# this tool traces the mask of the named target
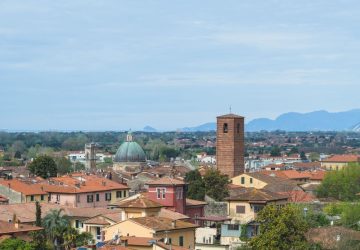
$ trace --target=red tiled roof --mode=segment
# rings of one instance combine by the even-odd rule
[[[161,209],[158,215],[160,217],[168,218],[174,220],[185,220],[191,218],[183,214],[164,208],[161,208]]]
[[[119,201],[112,204],[110,205],[116,205],[117,207],[124,208],[159,208],[164,206],[161,204],[151,200],[146,197],[142,195],[139,197],[134,199],[122,201]]]
[[[327,172],[325,171],[317,171],[315,172],[310,172],[310,180],[320,180],[322,181],[324,179],[325,175]]]
[[[0,221],[0,235],[16,233],[23,232],[29,232],[42,230],[44,228],[29,225],[25,224],[22,224],[18,223],[18,224],[6,222],[4,221]]]
[[[196,228],[199,226],[197,225],[179,220],[175,221],[175,225],[173,227],[173,220],[168,218],[160,217],[139,217],[137,218],[132,218],[128,220],[130,220],[145,227],[150,228],[156,232],[161,231],[172,230],[190,228]]]
[[[313,195],[300,190],[292,190],[294,191],[286,192],[279,192],[279,194],[286,195],[289,197],[289,202],[300,203],[307,202],[311,202],[315,200],[316,200],[315,196]]]
[[[187,198],[186,199],[186,206],[203,206],[207,205],[207,202],[196,200],[191,199]]]
[[[360,155],[334,155],[330,157],[323,160],[322,162],[339,162],[343,163],[350,162],[360,162]]]
[[[173,186],[178,185],[185,185],[185,182],[181,180],[175,178],[167,177],[168,176],[152,181],[146,184],[151,185],[164,185],[169,186],[169,185]]]
[[[106,178],[99,177],[95,175],[88,175],[80,174],[76,173],[68,176],[57,177],[55,178],[51,178],[49,182],[45,182],[36,184],[42,187],[46,191],[50,193],[82,193],[95,192],[115,190],[119,190],[130,189],[126,185],[115,182]]]
[[[0,185],[9,188],[13,190],[21,193],[25,195],[36,195],[47,194],[43,189],[35,184],[23,182],[23,181],[17,179],[14,179],[10,180],[0,180]]]
[[[247,188],[242,190],[235,195],[227,198],[224,200],[235,201],[246,201],[251,202],[264,203],[272,201],[283,200],[287,200],[288,196],[266,190],[264,189]]]
[[[299,172],[295,170],[281,170],[279,171],[261,171],[261,173],[271,176],[276,176],[280,178],[288,179],[292,180],[301,179],[308,179],[310,178],[310,174],[302,172]]]

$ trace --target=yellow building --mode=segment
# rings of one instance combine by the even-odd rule
[[[117,237],[124,236],[130,236],[152,238],[162,239],[166,239],[167,243],[177,246],[182,246],[193,249],[195,245],[195,230],[198,226],[197,225],[179,220],[178,221],[167,218],[159,217],[139,217],[137,218],[132,218],[104,228],[105,241],[111,240]]]
[[[18,203],[37,202],[35,201],[44,202],[48,202],[48,194],[40,186],[30,183],[17,179],[13,179],[9,180],[0,180],[0,195],[9,198],[9,204]]]
[[[122,216],[123,220],[129,219],[130,218],[145,217],[154,216],[158,216],[163,206],[159,203],[153,201],[149,199],[143,195],[139,195],[139,196],[133,199],[129,198],[125,200],[112,203],[109,207],[116,208],[120,208],[122,211]]]
[[[240,187],[260,189],[265,189],[272,192],[288,192],[296,190],[302,190],[295,181],[289,180],[282,178],[280,178],[274,175],[268,175],[258,172],[252,173],[244,173],[240,175],[236,176],[231,179],[233,185]]]
[[[321,161],[321,166],[322,168],[330,171],[333,170],[340,170],[349,165],[349,163],[360,163],[360,156],[358,155],[335,155]]]
[[[282,195],[269,191],[262,189],[249,188],[245,188],[241,190],[240,189],[237,195],[230,196],[229,198],[226,198],[228,205],[228,215],[232,220],[233,223],[240,224],[245,224],[250,222],[256,219],[257,213],[263,209],[266,205],[270,204],[283,205],[287,203],[288,198],[286,195]]]

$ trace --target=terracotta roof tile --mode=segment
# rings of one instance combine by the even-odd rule
[[[68,176],[64,176],[60,177],[52,178],[48,181],[42,183],[36,184],[42,187],[46,191],[52,193],[81,193],[94,192],[114,190],[119,190],[130,189],[126,185],[115,182],[106,178],[99,177],[95,175],[89,175],[76,173]]]
[[[163,217],[168,218],[174,220],[185,220],[191,218],[186,215],[164,208],[161,208],[161,209],[158,215],[159,217]]]
[[[36,195],[47,194],[41,187],[35,184],[29,183],[27,183],[18,179],[13,179],[11,180],[0,180],[0,185],[11,189],[21,193],[25,195]]]
[[[4,222],[6,221],[0,221],[0,235],[15,233],[22,232],[29,232],[42,230],[44,228],[24,224],[19,223],[17,227],[15,223]]]
[[[191,199],[187,198],[186,199],[186,206],[203,206],[207,205],[207,202],[196,200]]]
[[[112,206],[116,205],[117,207],[124,208],[159,208],[164,206],[161,204],[151,200],[146,197],[142,195],[141,196],[135,199],[128,200],[122,201],[118,201],[110,205],[112,205]]]
[[[161,231],[178,229],[193,228],[197,228],[198,226],[194,224],[186,222],[179,220],[175,222],[175,226],[173,228],[173,220],[168,218],[160,217],[139,217],[137,218],[132,218],[128,220],[130,220],[145,227],[153,229],[155,231]]]
[[[167,185],[165,186],[173,185],[171,186],[180,185],[185,185],[185,182],[181,180],[175,178],[167,177],[168,176],[152,181],[146,184],[151,185]]]
[[[313,195],[300,190],[292,190],[294,191],[286,192],[279,192],[279,194],[287,196],[289,196],[289,202],[300,203],[311,202],[317,199],[316,198],[314,195]]]
[[[339,162],[343,163],[350,162],[360,162],[360,155],[334,155],[330,157],[323,160],[322,162]]]
[[[236,195],[226,198],[226,200],[233,201],[246,201],[260,203],[266,203],[272,201],[283,200],[287,200],[288,196],[287,195],[283,195],[266,190],[263,189],[247,188],[243,190],[242,190]]]

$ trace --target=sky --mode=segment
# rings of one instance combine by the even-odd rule
[[[217,115],[228,113],[230,105],[234,113],[245,116],[247,121],[260,117],[275,118],[284,112],[308,112],[316,110],[341,111],[359,108],[360,79],[360,0],[304,0],[300,1],[278,0],[216,0],[174,0],[170,1],[130,0],[67,0],[60,1],[48,0],[0,0],[0,129],[15,130],[85,130],[90,131],[140,129],[148,125],[164,131],[215,121]]]

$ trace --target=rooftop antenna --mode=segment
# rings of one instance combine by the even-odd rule
[[[232,114],[232,108],[230,104],[229,111],[230,109],[230,114]]]

